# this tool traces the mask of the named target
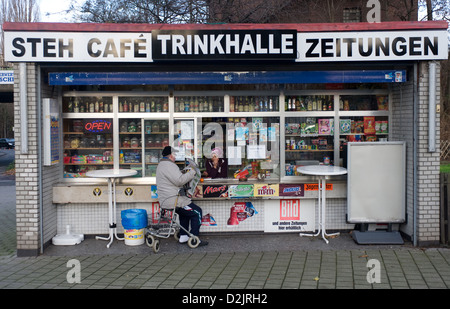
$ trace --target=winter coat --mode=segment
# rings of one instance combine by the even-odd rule
[[[179,189],[185,184],[194,178],[196,172],[192,169],[190,169],[185,173],[183,174],[177,165],[169,159],[165,159],[163,158],[158,165],[156,172],[156,179],[158,199],[161,207],[170,209],[174,208]],[[178,196],[177,207],[183,207],[188,205],[191,203],[191,199],[186,196]]]

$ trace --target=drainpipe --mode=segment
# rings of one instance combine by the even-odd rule
[[[418,64],[417,61],[414,65],[413,88],[413,116],[414,120],[413,131],[413,245],[416,246],[418,245],[417,236],[417,219],[418,215],[417,211],[418,205],[418,175],[418,143],[419,120],[418,93]]]
[[[428,84],[429,92],[429,131],[428,152],[436,152],[436,62],[430,62],[429,65],[429,86]]]
[[[41,86],[41,70],[40,65],[36,65],[37,73],[36,91],[37,119],[37,126],[38,130],[37,135],[37,146],[38,158],[37,162],[38,166],[38,182],[39,214],[39,218],[40,248],[40,254],[43,254],[44,239],[43,236],[43,191],[42,184],[43,186],[42,153],[42,107],[41,103],[42,99]]]
[[[27,72],[26,63],[21,62],[19,65],[19,83],[20,89],[19,87],[20,95],[20,119],[21,141],[21,154],[28,154],[28,127],[27,114],[28,116],[27,109]]]

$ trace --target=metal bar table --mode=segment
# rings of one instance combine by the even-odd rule
[[[87,177],[98,178],[107,178],[108,180],[109,201],[108,202],[109,224],[109,237],[104,237],[96,236],[96,239],[105,240],[109,241],[106,248],[109,248],[113,241],[114,237],[119,240],[123,240],[123,238],[118,237],[117,233],[116,216],[116,197],[115,184],[117,178],[131,177],[137,174],[137,170],[119,169],[106,169],[102,170],[96,170],[87,172],[86,175]]]
[[[326,231],[326,178],[332,176],[343,175],[347,173],[347,169],[341,167],[325,165],[309,165],[307,166],[301,166],[297,168],[297,172],[307,175],[312,175],[318,177],[318,217],[318,230],[316,234],[300,233],[300,236],[318,236],[320,233],[327,244],[330,242],[325,238],[328,236],[332,236],[339,235],[339,233],[327,234]]]

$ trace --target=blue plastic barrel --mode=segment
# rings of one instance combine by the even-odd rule
[[[146,227],[147,227],[148,223],[147,212],[145,209],[129,209],[121,211],[121,216],[122,226],[126,229],[142,229]]]

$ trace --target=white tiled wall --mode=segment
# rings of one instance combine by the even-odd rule
[[[108,233],[108,205],[103,203],[101,204],[80,204],[58,205],[57,226],[58,235],[66,232],[66,225],[70,225],[72,233],[79,233],[89,235],[104,235]],[[210,214],[214,219],[217,225],[215,226],[202,226],[201,232],[247,232],[264,231],[265,217],[265,207],[264,200],[255,200],[251,201],[257,212],[258,213],[234,226],[228,226],[227,222],[230,217],[230,212],[231,208],[235,202],[244,200],[202,200],[195,203],[203,209],[203,215]],[[327,229],[336,230],[345,230],[352,229],[354,225],[345,223],[346,199],[327,199],[327,215],[326,219]],[[116,220],[118,233],[123,233],[123,228],[121,222],[121,210],[137,208],[146,210],[150,220],[152,212],[152,207],[151,203],[118,203],[117,206]],[[316,227],[318,222],[317,205],[317,200],[313,199],[316,210]]]

